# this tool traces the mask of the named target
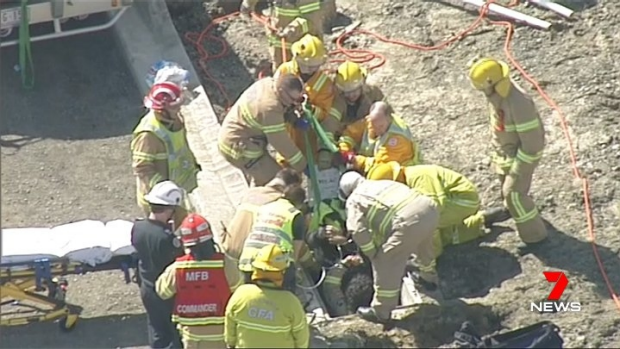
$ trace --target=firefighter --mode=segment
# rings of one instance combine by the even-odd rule
[[[293,60],[282,64],[277,70],[275,76],[283,74],[293,74],[300,77],[303,81],[309,107],[314,118],[319,121],[326,135],[327,141],[335,144],[335,134],[340,130],[340,114],[332,106],[335,96],[335,90],[332,79],[321,69],[327,58],[327,53],[323,43],[317,36],[307,35],[292,45]],[[306,149],[304,137],[306,131],[316,160],[318,158],[317,163],[331,163],[332,153],[326,150],[322,151],[325,147],[319,142],[316,132],[312,131],[308,132],[309,124],[300,122],[296,127],[288,126],[291,136],[298,148],[302,150],[304,154],[311,149]]]
[[[224,159],[250,177],[254,186],[262,186],[272,180],[281,167],[268,153],[267,146],[269,144],[286,159],[288,165],[299,172],[304,171],[307,166],[306,159],[300,150],[291,139],[286,128],[285,115],[290,115],[295,108],[299,106],[302,100],[303,87],[299,78],[290,74],[283,74],[276,78],[269,77],[256,81],[243,93],[232,107],[224,119],[218,135],[218,149]]]
[[[489,227],[494,223],[501,222],[511,217],[505,208],[493,208],[486,210],[480,210],[480,199],[475,185],[468,179],[460,173],[438,165],[420,165],[403,167],[396,162],[390,162],[373,168],[367,177],[372,180],[393,180],[402,183],[424,195],[433,199],[440,211],[440,221],[434,237],[435,258],[439,257],[446,245],[464,243],[480,237],[485,234],[484,227]],[[435,260],[429,266],[419,266],[428,273],[435,273]]]
[[[356,171],[348,171],[343,174],[340,181],[340,194],[346,201],[347,218],[346,227],[352,238],[371,263],[374,280],[375,293],[370,307],[360,307],[357,312],[362,318],[372,321],[384,322],[390,319],[391,312],[398,304],[402,280],[409,257],[414,254],[421,265],[429,265],[434,260],[433,241],[433,234],[439,223],[439,211],[434,201],[401,183],[385,180],[375,181],[366,179]],[[429,282],[438,283],[435,275],[428,275],[421,272],[420,277]],[[357,255],[359,263],[361,257]]]
[[[338,67],[335,83],[338,93],[334,102],[334,108],[340,115],[343,130],[338,142],[339,148],[345,159],[349,153],[357,150],[362,140],[366,127],[366,122],[365,117],[369,114],[371,105],[375,102],[386,100],[382,90],[376,86],[366,83],[367,71],[356,62],[346,61]]]
[[[227,305],[225,319],[225,340],[228,348],[309,348],[310,332],[305,311],[300,301],[294,293],[283,289],[284,272],[288,267],[291,258],[276,244],[268,244],[261,249],[252,263],[252,283],[241,286],[234,292]]]
[[[156,292],[163,299],[170,299],[174,297],[174,307],[171,321],[177,323],[185,349],[210,348],[225,348],[224,337],[224,311],[231,293],[224,271],[224,255],[217,251],[209,222],[203,217],[197,214],[189,214],[182,223],[179,230],[181,241],[185,249],[185,255],[178,258],[159,277],[156,282]]]
[[[241,254],[244,244],[252,229],[255,217],[260,207],[268,204],[280,199],[283,195],[285,188],[289,186],[299,186],[303,183],[300,173],[288,168],[280,170],[272,181],[263,186],[249,188],[241,200],[239,205],[236,209],[232,219],[227,226],[225,233],[222,238],[222,248],[226,255],[226,261],[227,277],[230,283],[232,292],[243,283],[243,278],[239,276],[238,260]]]
[[[298,261],[305,244],[306,220],[301,211],[305,204],[305,191],[300,185],[286,187],[281,198],[263,206],[258,210],[251,232],[245,241],[239,260],[239,270],[245,273],[247,282],[249,282],[252,271],[251,262],[262,247],[271,243],[278,244],[283,251],[292,256],[294,261]],[[285,274],[284,285],[286,289],[294,290],[296,286],[295,265],[291,264]]]
[[[469,73],[470,82],[475,89],[484,93],[491,115],[490,126],[495,153],[493,158],[494,170],[499,176],[502,186],[502,196],[505,204],[515,222],[519,236],[524,243],[531,244],[541,242],[547,238],[547,230],[533,200],[529,195],[533,174],[542,156],[545,144],[545,131],[537,109],[532,99],[523,89],[510,79],[510,70],[508,65],[504,62],[489,58],[477,60],[471,67]]]
[[[380,101],[372,104],[369,115],[366,117],[367,127],[362,137],[362,141],[359,147],[358,155],[354,155],[350,153],[346,155],[346,160],[351,162],[354,169],[367,173],[375,166],[392,161],[396,161],[404,165],[416,165],[422,162],[419,148],[415,141],[409,128],[403,119],[393,113],[390,106],[386,102]]]
[[[197,187],[197,175],[199,168],[186,139],[186,132],[180,110],[181,105],[184,101],[182,85],[174,82],[162,82],[154,84],[144,99],[144,106],[150,110],[140,121],[133,132],[133,138],[131,142],[132,160],[132,165],[134,173],[137,178],[137,195],[138,205],[144,210],[146,217],[150,213],[148,204],[143,197],[157,183],[166,180],[171,180],[188,193]],[[176,210],[175,222],[181,222],[191,208],[189,197],[185,196],[183,205]]]
[[[146,311],[149,342],[150,348],[181,348],[179,334],[171,320],[173,305],[172,300],[164,300],[159,297],[155,289],[155,283],[160,274],[183,253],[179,239],[174,234],[170,222],[176,209],[183,200],[183,190],[171,181],[165,181],[154,185],[150,192],[144,198],[150,205],[148,219],[136,221],[131,232],[131,244],[135,249],[139,260],[138,269],[138,277],[141,299]]]
[[[306,34],[310,34],[322,38],[323,34],[323,18],[325,14],[321,12],[321,0],[277,0],[269,2],[271,3],[269,19],[266,28],[269,47],[269,53],[272,60],[272,69],[274,71],[283,63],[291,57],[290,47],[292,43],[298,40]],[[254,10],[259,0],[243,0],[240,10],[241,13],[248,14]],[[286,57],[283,57],[282,48],[282,39],[285,39],[286,51]]]

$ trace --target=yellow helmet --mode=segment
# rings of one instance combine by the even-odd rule
[[[324,63],[327,58],[327,54],[323,42],[317,37],[306,33],[306,35],[291,45],[291,50],[293,57],[298,61],[310,65],[319,65]]]
[[[252,263],[252,268],[264,271],[273,272],[284,271],[288,267],[290,258],[278,245],[274,244],[270,244],[260,249]]]
[[[385,180],[402,181],[401,175],[402,171],[402,167],[398,162],[394,161],[389,162],[374,166],[371,168],[367,175],[367,179],[372,180]]]
[[[341,91],[345,92],[349,92],[355,90],[363,85],[367,74],[367,70],[356,63],[350,61],[346,61],[339,66],[337,72],[335,79],[335,84]]]
[[[469,71],[469,78],[472,85],[475,89],[482,91],[492,88],[502,97],[507,97],[510,89],[510,82],[509,78],[510,74],[510,69],[507,63],[502,61],[490,58],[483,58],[473,63]]]

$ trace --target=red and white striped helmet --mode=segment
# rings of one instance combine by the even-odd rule
[[[144,106],[150,109],[160,111],[168,107],[174,107],[179,105],[183,102],[182,88],[177,84],[170,82],[162,82],[154,84],[147,95],[144,99]]]

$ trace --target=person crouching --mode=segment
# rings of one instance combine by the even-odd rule
[[[184,349],[213,348],[226,348],[224,341],[224,316],[225,308],[231,293],[224,271],[224,255],[217,251],[217,247],[213,240],[213,235],[209,222],[203,217],[197,214],[190,214],[183,221],[179,229],[181,240],[185,248],[185,255],[176,259],[156,281],[156,290],[159,296],[163,299],[175,298],[172,321],[176,323],[181,335]]]

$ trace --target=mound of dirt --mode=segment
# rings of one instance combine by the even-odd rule
[[[552,22],[553,26],[548,32],[523,26],[516,28],[511,47],[515,58],[563,110],[565,121],[538,94],[535,89],[516,72],[512,76],[534,96],[545,123],[547,142],[544,158],[536,172],[532,191],[547,222],[550,234],[549,242],[535,248],[523,249],[511,222],[494,229],[484,240],[447,249],[439,262],[444,302],[421,305],[413,309],[413,314],[390,329],[364,322],[353,316],[316,326],[328,339],[344,335],[347,330],[363,338],[367,347],[428,347],[450,343],[454,330],[465,320],[473,320],[483,333],[491,333],[501,329],[513,329],[548,319],[560,326],[567,347],[620,347],[620,319],[609,289],[620,290],[620,143],[620,36],[616,33],[620,20],[620,2],[612,0],[562,2],[576,11],[572,19],[562,19],[545,10],[520,4],[515,10]],[[385,56],[387,63],[372,72],[368,81],[380,85],[391,103],[407,121],[418,140],[428,162],[440,164],[462,172],[477,184],[485,206],[501,205],[497,180],[489,169],[489,147],[488,124],[483,97],[471,89],[465,75],[467,63],[471,58],[489,55],[504,58],[503,45],[506,32],[485,22],[481,27],[444,49],[435,51],[406,48],[382,42],[370,36],[354,36],[346,40],[346,46],[372,50]],[[268,59],[264,31],[260,25],[245,19],[233,18],[218,25],[198,43],[184,41],[212,101],[221,113],[253,81]],[[342,25],[359,19],[362,28],[397,40],[429,46],[439,44],[469,26],[478,14],[437,1],[393,0],[358,1],[338,0]],[[581,312],[541,314],[530,310],[530,303],[544,300],[554,286],[545,280],[542,271],[565,270],[569,283],[564,298],[581,303]],[[171,10],[180,36],[190,32],[201,33],[216,17],[228,12],[210,1],[195,1]],[[596,232],[596,249],[608,280],[603,277],[592,249],[584,214],[582,183],[574,179],[566,133],[571,136],[581,173],[589,178],[589,194]],[[229,49],[225,56],[216,56],[223,48],[222,38]]]

